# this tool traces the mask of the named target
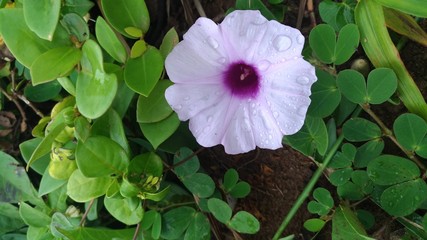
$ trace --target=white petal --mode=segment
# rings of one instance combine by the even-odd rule
[[[317,80],[314,67],[301,58],[296,60],[278,65],[274,69],[270,69],[264,76],[262,85],[263,87],[260,97],[264,98],[268,101],[270,109],[282,133],[286,135],[290,135],[295,133],[302,127],[308,107],[311,101],[309,97],[311,93],[310,89],[312,84]]]
[[[232,118],[221,142],[225,149],[225,152],[229,154],[237,154],[247,152],[255,149],[255,141],[253,136],[252,127],[249,114],[249,108],[246,106],[239,106],[239,107]]]
[[[189,126],[190,129],[199,144],[205,147],[209,147],[214,146],[221,143],[225,132],[227,129],[230,122],[231,117],[238,107],[238,104],[230,95],[226,94],[212,106],[203,110],[190,119]]]
[[[227,56],[221,34],[217,25],[209,19],[205,18],[199,18],[193,26],[188,31],[184,36],[184,40],[178,43],[166,59],[165,66],[168,74],[171,80],[176,83],[217,83],[220,81],[227,62]]]
[[[283,136],[277,123],[267,103],[266,99],[262,98],[258,98],[255,102],[249,104],[250,117],[255,143],[258,147],[269,149],[276,149],[282,147],[282,140]]]
[[[178,116],[181,121],[185,121],[191,118],[203,110],[212,106],[218,103],[226,94],[226,92],[222,85],[218,84],[178,84],[173,85],[166,89],[165,96],[166,100],[178,115]]]
[[[227,49],[235,59],[232,60],[245,60],[249,63],[264,63],[267,61],[272,64],[279,62],[286,61],[300,55],[304,44],[304,38],[300,31],[291,27],[283,25],[276,21],[268,21],[261,15],[259,11],[242,11],[236,10],[228,15],[220,25],[221,31],[227,44],[226,45]]]

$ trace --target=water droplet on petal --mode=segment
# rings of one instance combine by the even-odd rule
[[[270,67],[271,63],[267,60],[262,60],[258,65],[259,70],[264,71],[265,71]]]
[[[210,125],[206,126],[203,130],[203,133],[208,133],[211,129]]]
[[[217,62],[221,64],[224,64],[226,62],[226,58],[222,57],[218,59]]]
[[[213,37],[209,36],[206,40],[209,45],[213,48],[216,49],[219,47],[219,44]]]
[[[299,44],[303,44],[305,40],[304,36],[301,35],[297,37],[297,43]]]
[[[288,37],[283,35],[278,35],[273,41],[273,45],[276,50],[280,52],[284,51],[288,49],[289,49],[292,44],[292,40]]]
[[[189,98],[191,97],[187,96],[185,98],[184,96],[184,101],[187,101],[191,99]]]
[[[309,82],[310,81],[308,77],[304,76],[299,76],[301,77],[298,77],[296,81],[298,81],[296,82],[302,85],[307,85]]]
[[[273,138],[271,134],[269,134],[268,137],[270,140]]]
[[[277,118],[278,118],[279,114],[278,112],[274,111],[273,114],[274,117]]]
[[[176,110],[178,110],[182,109],[182,105],[178,105],[174,106],[175,111]]]
[[[209,123],[212,122],[212,118],[213,120],[212,116],[208,116],[207,119],[208,124]]]

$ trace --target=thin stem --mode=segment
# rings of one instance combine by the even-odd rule
[[[133,238],[133,240],[137,240],[138,238],[140,227],[140,223],[138,223],[136,227],[135,232]]]
[[[295,203],[287,214],[273,237],[273,240],[278,240],[280,236],[293,218],[306,199],[308,198],[315,185],[319,179],[329,163],[332,159],[338,149],[341,145],[344,139],[344,135],[342,133],[333,145],[321,164],[319,166],[306,186],[299,196]],[[351,116],[354,117],[360,114],[362,108],[357,108]]]
[[[382,130],[385,136],[387,137],[406,154],[408,158],[417,164],[421,169],[425,171],[427,169],[426,168],[422,162],[417,158],[413,152],[407,150],[398,142],[393,133],[375,113],[371,110],[369,105],[367,104],[361,106],[365,112],[369,114],[380,127]]]
[[[90,210],[94,203],[95,199],[92,199],[89,203],[89,204],[84,214],[83,215],[81,220],[79,226],[83,227],[84,224],[87,216]]]
[[[182,160],[171,166],[167,164],[166,163],[167,170],[166,168],[165,172],[169,170],[171,170],[183,164],[194,157],[206,148],[202,147],[195,152]]]
[[[194,0],[194,3],[196,8],[198,12],[201,17],[207,17],[207,16],[204,10],[202,5],[201,4],[199,0]]]
[[[8,94],[4,89],[0,87],[0,92],[7,98],[14,103],[21,115],[22,119],[21,126],[20,125],[21,131],[21,132],[25,131],[26,127],[26,124],[27,120],[25,112],[17,100],[8,95]]]

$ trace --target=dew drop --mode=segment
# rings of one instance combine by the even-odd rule
[[[221,64],[224,64],[226,62],[226,58],[222,57],[218,59],[217,62]]]
[[[419,196],[415,196],[415,201],[417,201],[417,203],[420,199],[420,197]]]
[[[299,44],[303,44],[305,40],[304,36],[301,35],[297,37],[297,43]]]
[[[182,105],[177,105],[173,108],[176,110],[178,110],[182,109]]]
[[[213,48],[216,49],[219,47],[219,44],[213,37],[209,36],[206,40],[209,45]]]
[[[298,77],[296,81],[298,81],[296,82],[302,85],[307,85],[309,82],[309,78],[305,76],[301,76],[299,77]]]
[[[273,138],[271,134],[267,136],[269,137],[268,138],[271,140]]]
[[[191,97],[187,96],[185,98],[184,96],[184,101],[187,101],[191,99],[189,98]]]
[[[252,113],[255,117],[257,114],[257,110],[254,109],[252,112]]]
[[[212,116],[208,116],[207,119],[208,124],[209,123],[212,122],[213,117]]]
[[[258,66],[259,70],[264,71],[265,71],[270,67],[271,63],[267,60],[262,60],[259,64]]]
[[[207,126],[203,129],[204,134],[205,133],[208,133],[211,129],[210,125],[209,125]]]
[[[273,44],[274,48],[278,51],[281,52],[286,50],[289,49],[292,43],[291,39],[288,37],[283,35],[279,35],[274,39]]]
[[[274,111],[273,114],[274,117],[277,118],[278,118],[279,114],[278,112]]]

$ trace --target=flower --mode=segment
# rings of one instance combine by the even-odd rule
[[[206,147],[222,144],[228,154],[244,153],[257,148],[276,149],[282,147],[282,136],[294,134],[302,127],[310,101],[310,87],[317,80],[313,67],[300,56],[305,39],[298,30],[275,21],[269,21],[257,11],[248,10],[242,11],[236,10],[225,17],[224,21],[219,25],[206,18],[199,18],[168,56],[165,65],[169,77],[175,84],[166,89],[165,96],[167,101],[177,114],[181,121],[189,120],[189,127],[199,144]]]

